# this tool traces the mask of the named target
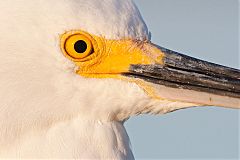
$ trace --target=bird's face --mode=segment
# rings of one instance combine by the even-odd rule
[[[0,39],[0,74],[0,100],[0,126],[21,123],[21,127],[33,124],[48,125],[56,121],[80,115],[85,118],[110,119],[124,120],[130,116],[141,113],[151,113],[168,112],[182,108],[199,105],[215,105],[239,108],[239,71],[197,60],[159,47],[150,42],[149,32],[137,8],[131,0],[122,1],[116,0],[85,0],[43,0],[37,1],[24,0],[20,1],[0,1],[1,8],[0,12],[1,18],[0,33],[3,38]]]
[[[145,92],[150,99],[160,100],[177,101],[186,103],[190,106],[207,105],[215,105],[227,107],[239,107],[239,71],[235,69],[229,68],[189,57],[160,47],[148,41],[129,39],[113,40],[93,35],[83,31],[71,31],[64,33],[61,37],[61,49],[63,54],[77,66],[76,73],[82,77],[99,79],[108,78],[125,81],[136,84],[145,91]]]

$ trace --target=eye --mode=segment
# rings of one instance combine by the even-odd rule
[[[86,57],[93,53],[93,46],[90,40],[86,36],[79,34],[75,34],[66,39],[64,46],[65,52],[71,57],[75,59],[81,59]]]

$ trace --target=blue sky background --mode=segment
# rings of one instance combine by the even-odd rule
[[[140,116],[132,118],[125,124],[132,143],[133,150],[136,159],[235,159],[239,159],[239,110],[234,110],[215,107],[204,107],[177,111],[166,115],[156,116]],[[187,54],[198,58],[233,67],[239,68],[238,37],[238,0],[135,0],[152,34],[152,41],[161,46]]]

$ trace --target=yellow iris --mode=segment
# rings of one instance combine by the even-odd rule
[[[81,33],[78,33],[65,37],[63,45],[64,45],[63,47],[64,49],[63,50],[66,56],[73,60],[74,61],[78,61],[88,56],[93,53],[93,47],[92,43],[90,39],[86,34]]]

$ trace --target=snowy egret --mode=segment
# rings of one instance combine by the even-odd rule
[[[171,112],[179,109],[197,106],[214,105],[233,108],[240,108],[240,70],[226,67],[192,58],[158,46],[150,42],[150,34],[137,8],[131,0],[120,1],[116,0],[104,0],[100,1],[94,0],[85,1],[81,0],[64,0],[52,1],[42,0],[36,1],[26,0],[14,1],[8,1],[0,2],[0,13],[1,21],[0,32],[2,36],[0,50],[1,57],[0,64],[0,100],[0,158],[72,158],[95,159],[133,159],[128,137],[123,124],[129,117],[139,114],[150,113],[158,114]]]

